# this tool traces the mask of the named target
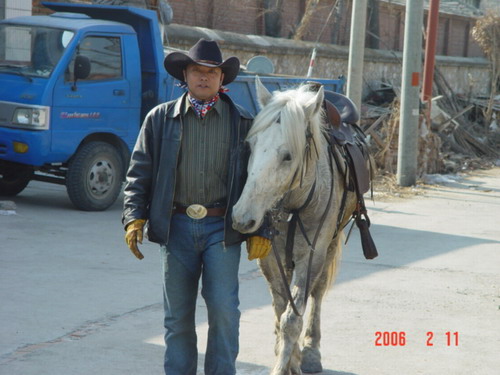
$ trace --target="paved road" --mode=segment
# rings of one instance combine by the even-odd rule
[[[370,262],[363,258],[356,231],[347,245],[337,282],[326,298],[323,309],[323,335],[322,348],[324,375],[443,375],[498,375],[500,343],[500,229],[500,168],[487,171],[479,171],[446,184],[421,188],[422,193],[411,198],[378,201],[369,204],[373,235],[381,256]],[[125,247],[120,220],[120,201],[106,212],[90,213],[73,210],[62,186],[32,182],[26,190],[13,200],[17,207],[15,211],[0,210],[0,375],[150,375],[162,373],[162,317],[160,271],[157,245],[143,244],[144,261],[137,261]],[[273,319],[269,295],[255,263],[244,258],[241,265],[241,345],[237,374],[263,375],[268,373],[273,364]],[[203,303],[200,298],[197,320],[200,344],[200,365],[204,358],[204,344],[207,325]]]

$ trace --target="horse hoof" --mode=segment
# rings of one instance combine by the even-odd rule
[[[308,347],[303,347],[302,353],[301,370],[305,373],[318,373],[324,371],[321,363],[321,355],[319,350]]]
[[[323,371],[323,367],[322,367],[321,363],[302,363],[301,368],[302,372],[308,374],[319,373]]]

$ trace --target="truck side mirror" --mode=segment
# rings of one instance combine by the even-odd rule
[[[79,79],[84,79],[88,77],[90,73],[91,69],[91,63],[89,58],[85,56],[81,55],[77,55],[75,58],[74,67],[74,83],[71,90],[75,91],[76,89],[76,81]]]

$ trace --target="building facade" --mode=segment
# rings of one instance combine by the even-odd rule
[[[31,15],[32,11],[33,0],[0,0],[0,19],[10,18],[13,17]]]

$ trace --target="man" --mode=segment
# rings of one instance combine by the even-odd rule
[[[133,254],[140,259],[144,258],[136,243],[142,243],[144,225],[149,240],[160,244],[164,276],[165,341],[166,345],[164,368],[167,375],[196,375],[198,353],[195,326],[195,311],[199,279],[202,285],[201,293],[207,305],[209,329],[205,360],[205,375],[235,375],[235,363],[238,352],[239,322],[238,275],[241,242],[245,239],[244,235],[232,229],[232,208],[239,197],[245,183],[248,154],[244,141],[252,120],[247,111],[235,105],[222,88],[234,80],[239,70],[239,61],[235,56],[223,61],[221,52],[216,42],[201,39],[187,53],[175,52],[167,55],[163,64],[169,73],[187,86],[188,91],[178,99],[156,106],[145,119],[132,155],[127,177],[122,221],[126,230],[126,241]],[[263,237],[253,236],[246,241],[250,259],[266,256],[270,249],[270,241]]]

